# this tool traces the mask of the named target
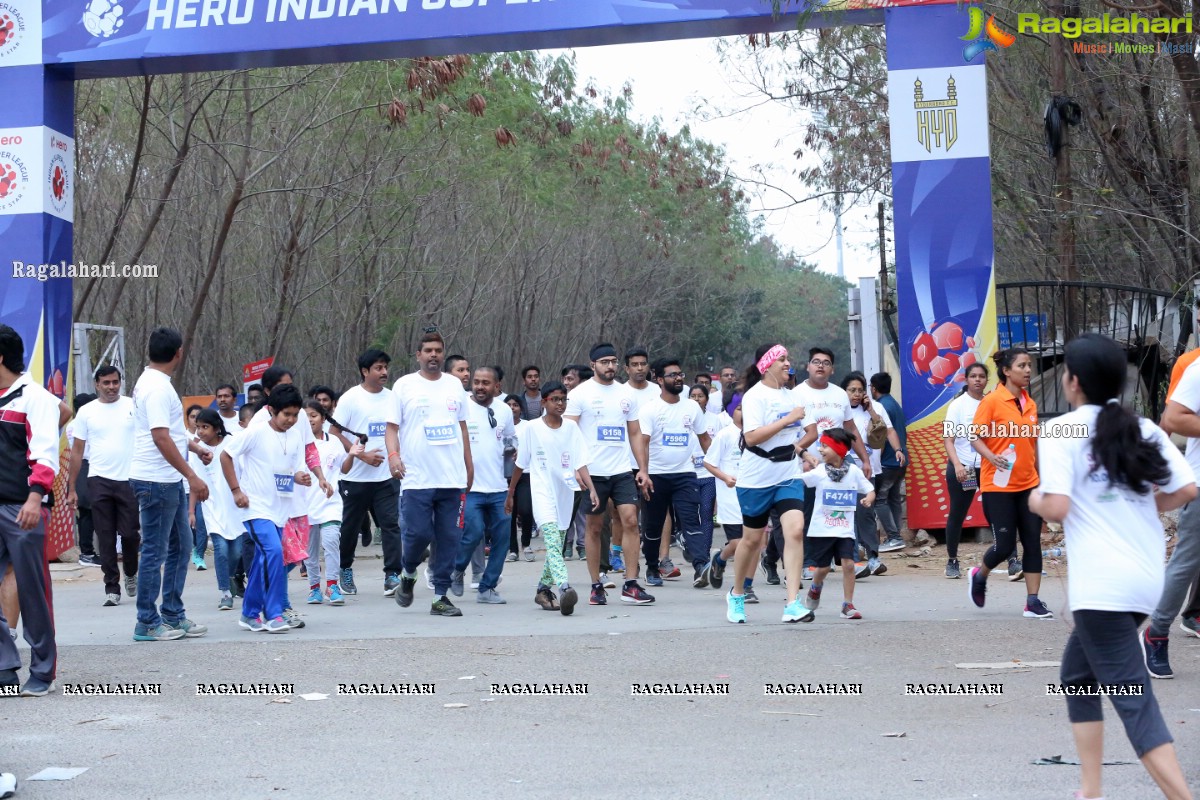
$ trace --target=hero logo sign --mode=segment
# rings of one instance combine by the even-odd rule
[[[21,158],[11,151],[0,151],[0,212],[6,211],[14,207],[20,202],[28,187],[29,179],[28,171]],[[7,143],[20,144],[21,137],[7,137],[16,140]]]
[[[14,6],[0,1],[0,61],[16,51],[20,47],[26,31],[25,21],[21,13]]]
[[[65,214],[70,202],[70,182],[71,178],[66,159],[59,153],[55,153],[50,156],[47,178],[50,188],[50,201],[55,212],[59,214]]]

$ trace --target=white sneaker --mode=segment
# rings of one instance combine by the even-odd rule
[[[106,599],[102,605],[106,607],[118,606],[122,598],[119,593],[111,593],[106,595]]]
[[[615,589],[616,585],[614,581],[610,579],[607,573],[601,571],[600,576],[600,581],[605,589]]]
[[[424,567],[424,572],[425,584],[430,591],[434,591],[434,587],[428,567]]]

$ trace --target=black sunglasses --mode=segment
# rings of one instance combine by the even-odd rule
[[[495,429],[497,426],[497,421],[493,410],[490,406],[487,409],[489,424],[492,429]]]

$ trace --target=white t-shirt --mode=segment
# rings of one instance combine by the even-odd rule
[[[870,413],[862,406],[851,406],[851,414],[858,430],[859,439],[861,440],[870,460],[872,474],[877,475],[882,472],[881,459],[881,450],[872,448],[867,443],[867,433],[870,422]],[[888,429],[893,429],[893,425],[884,407],[877,403],[872,403],[876,412],[885,423]],[[860,463],[858,458],[852,451],[846,456],[855,463]]]
[[[1084,405],[1047,423],[1047,433],[1039,441],[1041,492],[1070,497],[1070,510],[1063,523],[1071,564],[1068,579],[1069,606],[1073,610],[1129,611],[1150,614],[1155,610],[1164,586],[1165,539],[1152,492],[1140,496],[1121,486],[1109,487],[1105,468],[1100,467],[1093,473],[1092,438],[1054,436],[1052,432],[1059,425],[1085,424],[1092,431],[1100,406]],[[1144,418],[1139,421],[1143,438],[1156,442],[1170,469],[1171,477],[1161,490],[1169,493],[1196,481],[1193,471],[1163,430]]]
[[[242,431],[239,420],[239,415],[236,411],[232,417],[227,418],[220,414],[218,409],[218,415],[220,416],[225,427],[226,432],[231,436],[238,434]]]
[[[97,399],[83,406],[74,418],[73,437],[86,441],[85,455],[89,460],[89,476],[124,482],[129,479],[131,458],[129,443],[134,437],[133,403],[132,398],[121,396],[111,403],[104,403]]]
[[[805,408],[806,426],[815,422],[818,436],[833,427],[842,427],[845,420],[852,419],[851,407],[848,394],[838,386],[831,384],[819,390],[809,385],[807,380],[799,383],[792,391],[799,400],[799,404]]]
[[[650,474],[670,474],[694,472],[692,457],[693,446],[698,446],[697,435],[707,432],[704,415],[698,404],[689,398],[681,398],[675,403],[669,403],[664,400],[660,397],[641,406],[638,417],[642,435],[649,437],[649,452],[648,469]]]
[[[726,474],[739,479],[739,469],[742,453],[738,445],[741,432],[736,426],[730,425],[717,432],[703,461],[710,464]],[[722,480],[716,480],[717,522],[723,525],[731,524],[742,525],[742,515],[735,488],[730,488]]]
[[[855,538],[854,516],[860,494],[870,493],[874,487],[857,465],[846,461],[848,471],[841,481],[836,483],[830,479],[823,463],[799,477],[806,485],[814,490],[815,500],[812,521],[807,535],[811,537]]]
[[[227,436],[214,446],[203,445],[213,453],[213,458],[207,466],[201,464],[194,468],[209,488],[209,499],[199,504],[207,530],[210,534],[214,533],[226,540],[235,540],[245,531],[242,521],[242,510],[236,507],[232,493],[224,477],[222,464],[220,456],[232,439]]]
[[[305,449],[315,441],[304,411],[302,407],[295,427],[298,431]],[[271,409],[265,405],[257,411],[248,424],[246,430],[258,426],[268,425],[271,418]],[[302,460],[306,457],[303,451],[301,455]]]
[[[378,466],[372,467],[360,459],[355,459],[348,474],[341,476],[343,480],[359,482],[379,482],[388,480],[392,477],[388,463],[385,437],[387,424],[399,424],[396,400],[392,390],[385,388],[376,393],[369,392],[359,385],[347,390],[338,401],[335,418],[350,429],[368,436],[368,442],[363,446],[368,450],[378,449],[384,457]]]
[[[589,471],[593,477],[609,477],[630,471],[634,462],[628,435],[628,423],[637,420],[637,402],[633,389],[615,382],[606,386],[591,378],[569,392],[565,416],[578,417],[578,425],[588,447]]]
[[[741,406],[743,410],[743,432],[748,433],[775,422],[786,416],[795,408],[804,405],[795,393],[785,388],[772,389],[760,381],[745,393]],[[799,456],[794,461],[774,463],[747,450],[743,455],[739,485],[745,488],[765,488],[785,483],[797,476]],[[796,421],[757,446],[766,451],[787,445],[794,445],[802,436],[806,425],[812,422],[811,416],[807,416],[801,421]]]
[[[634,399],[634,406],[635,416],[640,407],[646,403],[659,398],[661,395],[661,387],[654,382],[648,381],[646,385],[639,390],[628,383],[623,384],[631,393]],[[686,396],[687,390],[685,386],[684,395]]]
[[[277,431],[269,425],[251,425],[239,436],[226,443],[225,450],[234,461],[240,488],[250,501],[246,509],[239,509],[242,521],[265,518],[282,529],[290,517],[303,511],[303,506],[293,502],[296,495],[295,474],[306,469],[301,429],[311,430],[305,421],[299,421],[285,432]]]
[[[973,424],[975,412],[981,401],[971,397],[968,393],[963,393],[950,402],[946,411],[945,421],[956,426],[968,426]],[[955,451],[960,463],[969,470],[980,466],[981,458],[971,445],[971,441],[977,437],[973,436],[967,437],[960,436],[955,438],[954,445]]]
[[[166,428],[182,459],[186,460],[188,449],[188,437],[185,429],[182,403],[172,384],[169,375],[148,366],[138,378],[132,396],[134,407],[133,449],[129,473],[130,479],[162,483],[177,483],[183,476],[166,461],[154,443],[151,431],[155,428]]]
[[[508,483],[504,478],[504,438],[516,436],[511,410],[504,402],[482,407],[471,398],[467,404],[467,429],[470,442],[474,472],[471,492],[494,493],[507,491]]]
[[[429,380],[420,373],[411,373],[398,379],[393,386],[400,429],[401,458],[407,470],[403,480],[406,490],[441,488],[466,489],[467,481],[462,431],[459,423],[467,419],[467,395],[459,379],[447,373],[441,373],[438,381]]]
[[[325,439],[315,439],[315,445],[324,475],[333,490],[332,496],[327,497],[320,487],[314,475],[311,486],[298,486],[296,490],[302,502],[296,507],[306,511],[310,524],[314,525],[342,520],[343,511],[343,501],[339,493],[339,481],[342,477],[341,468],[347,454],[343,445],[333,435],[327,434]],[[308,420],[301,420],[297,424],[306,423]]]
[[[1195,412],[1200,414],[1200,359],[1187,366],[1172,394],[1167,398],[1168,402],[1175,402]],[[1200,438],[1188,437],[1185,454],[1188,463],[1195,474],[1200,474]]]
[[[543,417],[521,426],[516,465],[530,475],[530,485],[534,518],[537,526],[553,523],[561,530],[566,530],[571,523],[575,491],[580,489],[575,473],[581,467],[587,466],[588,447],[580,428],[573,421],[565,419],[557,430],[550,428]]]

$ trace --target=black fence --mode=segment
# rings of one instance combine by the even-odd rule
[[[1030,390],[1042,417],[1049,418],[1070,410],[1060,387],[1064,344],[1083,332],[1096,332],[1112,338],[1126,349],[1130,367],[1123,404],[1156,421],[1164,408],[1171,367],[1183,351],[1194,324],[1189,298],[1172,293],[1117,284],[1049,281],[997,284],[996,309],[1001,348],[1023,345],[1034,359],[1035,374]]]

